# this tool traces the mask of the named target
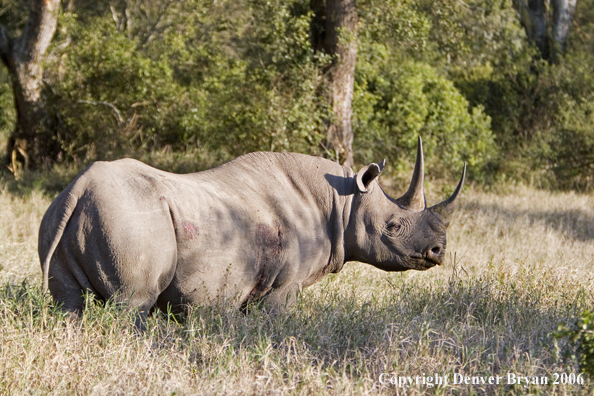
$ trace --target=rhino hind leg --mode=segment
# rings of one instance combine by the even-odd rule
[[[72,272],[68,268],[64,268],[65,266],[63,261],[56,260],[52,260],[49,272],[49,280],[48,284],[50,292],[54,300],[64,311],[68,312],[70,319],[78,318],[82,313],[85,303],[84,294],[83,289]]]
[[[140,334],[146,332],[146,325],[148,316],[155,302],[147,302],[137,307],[137,309],[134,326],[136,332]]]

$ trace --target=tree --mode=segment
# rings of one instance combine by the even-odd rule
[[[525,29],[529,39],[535,43],[543,59],[551,61],[556,61],[557,55],[565,52],[567,40],[571,23],[576,6],[578,0],[513,0],[520,13],[520,20]]]
[[[355,0],[326,0],[325,5],[323,0],[311,0],[311,7],[316,15],[312,22],[312,37],[316,50],[322,49],[332,56],[333,60],[328,70],[330,100],[334,115],[333,119],[329,123],[327,141],[336,154],[341,163],[347,166],[353,166],[353,152],[352,148],[353,132],[351,122],[355,67],[357,52],[358,17]]]
[[[53,159],[51,136],[43,125],[47,118],[42,95],[43,71],[43,60],[57,28],[57,18],[61,0],[31,0],[29,16],[20,36],[12,38],[6,28],[0,24],[0,57],[7,68],[11,77],[12,86],[17,115],[16,128],[9,140],[7,149],[13,171],[16,172],[16,157],[18,152],[22,156],[26,167],[30,159],[31,165],[38,165],[49,162]]]

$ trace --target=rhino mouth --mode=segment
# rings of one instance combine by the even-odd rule
[[[418,267],[420,267],[420,269],[428,269],[434,267],[434,266],[443,264],[443,260],[440,258],[436,258],[427,256],[420,253],[413,253],[409,256],[414,262],[418,263]]]
[[[375,265],[381,268],[383,268],[389,271],[415,270],[423,271],[443,264],[445,255],[433,256],[417,252],[413,250],[404,251],[399,251],[393,247],[390,247],[394,255],[388,265],[383,266]],[[401,269],[395,269],[395,266],[399,268]]]
[[[424,262],[425,267],[428,269],[438,265],[440,265],[443,263],[441,262],[437,262],[429,259],[425,259]]]

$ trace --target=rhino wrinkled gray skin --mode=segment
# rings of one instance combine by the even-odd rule
[[[38,250],[44,278],[44,292],[48,288],[56,301],[73,314],[80,314],[84,306],[83,291],[90,291],[103,300],[114,296],[139,309],[138,322],[142,324],[151,307],[180,309],[186,304],[212,304],[226,300],[243,309],[251,302],[261,300],[274,311],[291,304],[299,290],[314,283],[328,273],[340,271],[347,260],[365,262],[387,271],[425,270],[443,262],[446,248],[446,230],[464,180],[465,170],[454,194],[444,202],[427,209],[423,189],[423,163],[421,139],[410,189],[399,199],[391,199],[376,182],[386,162],[365,166],[356,175],[351,169],[325,159],[294,153],[250,153],[208,171],[182,175],[161,171],[132,159],[94,163],[75,179],[51,204],[41,223]]]

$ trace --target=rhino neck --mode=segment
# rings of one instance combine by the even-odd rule
[[[374,181],[374,185],[370,187],[370,191],[364,193],[360,193],[356,186],[353,186],[353,193],[350,198],[348,212],[348,220],[345,224],[344,240],[345,244],[345,261],[356,261],[376,266],[377,260],[376,250],[379,231],[377,225],[377,214],[382,212],[380,208],[384,206],[388,197],[378,183]]]
[[[328,264],[329,269],[327,272],[337,273],[341,270],[346,262],[351,260],[351,255],[348,242],[346,238],[348,225],[351,217],[352,205],[356,183],[354,177],[354,173],[349,167],[342,167],[343,177],[325,175],[332,189],[332,210],[329,217],[329,232],[332,242],[332,246],[330,258]]]
[[[359,261],[362,259],[357,248],[357,243],[355,230],[356,226],[356,216],[357,206],[354,202],[355,198],[355,185],[353,182],[353,194],[349,198],[344,208],[344,225],[343,240],[344,262],[353,261]]]

